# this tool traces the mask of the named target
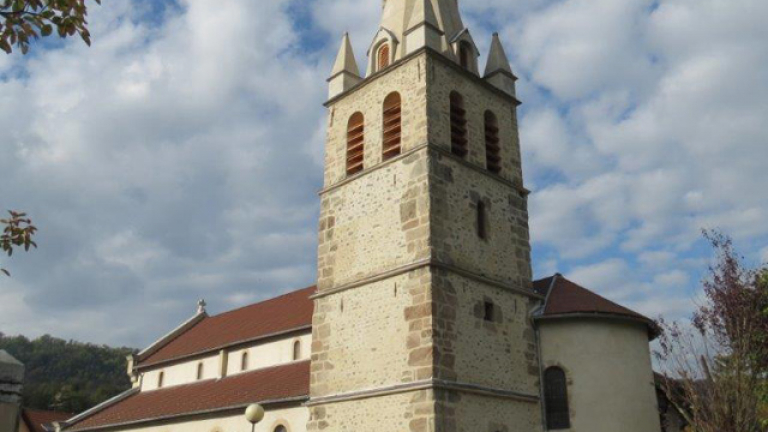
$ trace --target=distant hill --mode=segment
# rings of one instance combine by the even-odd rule
[[[6,336],[0,333],[0,349],[6,351],[25,364],[26,372],[24,387],[24,405],[28,408],[43,410],[52,410],[78,413],[90,408],[130,388],[130,381],[126,373],[126,356],[136,351],[130,348],[115,348],[58,339],[47,335],[31,341],[23,336]]]

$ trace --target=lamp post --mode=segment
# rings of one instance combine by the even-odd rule
[[[251,404],[246,408],[245,412],[245,416],[248,422],[252,423],[252,432],[254,432],[256,423],[258,423],[264,418],[265,412],[262,406],[258,404]]]

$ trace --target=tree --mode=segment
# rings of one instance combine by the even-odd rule
[[[694,432],[760,432],[768,425],[765,411],[768,400],[768,273],[765,268],[750,268],[744,265],[743,258],[737,254],[730,238],[717,232],[704,232],[717,254],[717,261],[709,268],[709,276],[703,283],[705,301],[692,317],[692,325],[689,329],[677,323],[661,323],[664,332],[660,340],[660,349],[657,353],[665,372],[664,390],[668,398],[684,416]]]
[[[61,39],[78,34],[89,47],[91,42],[88,29],[86,0],[0,0],[0,49],[10,54],[15,44],[24,55],[28,52],[30,40],[50,36],[55,30]],[[102,0],[92,0],[99,4]]]
[[[38,247],[32,239],[37,230],[25,213],[13,211],[9,211],[10,218],[6,219],[0,219],[0,227],[4,227],[2,234],[0,236],[0,249],[10,257],[16,248],[23,248],[26,252],[32,247]],[[4,273],[5,275],[10,276],[10,274],[5,268],[0,268],[0,272]]]

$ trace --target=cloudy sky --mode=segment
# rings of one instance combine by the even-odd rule
[[[0,54],[0,208],[27,209],[39,227],[39,250],[0,261],[14,276],[0,279],[0,333],[34,336],[46,334],[98,343],[144,346],[192,314],[198,297],[207,298],[210,312],[219,312],[314,283],[315,235],[323,151],[325,82],[343,30],[351,33],[359,64],[376,29],[382,0],[109,0],[92,12],[93,47],[75,41],[38,43],[29,56]],[[520,81],[521,129],[527,186],[534,191],[529,201],[536,277],[559,271],[615,300],[651,316],[687,316],[711,253],[700,237],[700,228],[720,228],[734,237],[750,265],[768,261],[768,29],[766,0],[461,0],[465,21],[484,52],[493,31],[499,31]]]

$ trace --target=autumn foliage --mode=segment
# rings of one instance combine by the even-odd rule
[[[49,36],[55,32],[62,38],[79,35],[86,44],[90,45],[91,41],[88,29],[86,0],[0,0],[0,48],[10,55],[14,45],[20,49],[24,55],[28,52],[30,42],[34,39]],[[101,0],[92,0],[100,5]]]
[[[730,238],[717,232],[704,232],[717,254],[717,261],[710,267],[708,278],[703,282],[704,300],[692,318],[691,325],[660,323],[665,332],[660,339],[659,359],[664,371],[664,390],[668,398],[685,418],[693,432],[762,432],[768,430],[768,414],[765,410],[768,400],[768,273],[764,267],[750,268],[744,264],[744,259],[737,254]]]

